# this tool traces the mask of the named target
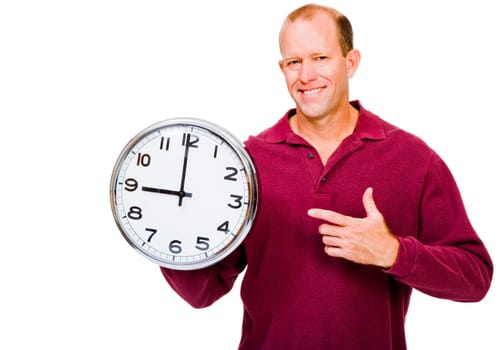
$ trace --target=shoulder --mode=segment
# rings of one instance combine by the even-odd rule
[[[292,132],[288,122],[290,115],[295,113],[295,109],[291,109],[280,118],[275,124],[268,128],[262,131],[256,135],[250,136],[245,142],[246,147],[252,147],[261,144],[276,144],[285,142],[288,137]]]
[[[365,143],[374,154],[378,154],[385,159],[392,159],[393,162],[427,169],[429,164],[433,159],[440,160],[436,152],[420,137],[415,134],[387,121],[379,116],[365,109],[357,101],[357,107],[360,111],[360,119],[356,128],[355,132],[360,140]]]
[[[388,138],[388,141],[402,147],[406,146],[418,149],[424,151],[433,152],[432,148],[419,136],[411,132],[401,128],[397,126],[386,121],[382,120],[383,127],[385,131],[386,138]]]
[[[433,151],[422,138],[387,121],[376,114],[366,109],[357,101],[351,103],[360,111],[360,117],[355,132],[361,140],[365,140],[382,141],[386,144],[393,147],[410,147],[422,151]]]

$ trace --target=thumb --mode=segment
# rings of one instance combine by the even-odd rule
[[[376,214],[380,215],[380,213],[375,203],[373,196],[373,188],[369,187],[365,190],[365,191],[362,198],[363,205],[365,210],[368,217],[372,216]]]

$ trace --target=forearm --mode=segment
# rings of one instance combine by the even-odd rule
[[[182,297],[188,303],[195,308],[203,308],[209,306],[221,297],[230,291],[238,275],[245,268],[245,262],[238,250],[222,261],[208,268],[190,271],[183,271],[161,268],[161,272],[166,280],[176,293]]]
[[[485,248],[481,242],[475,241],[455,246],[426,246],[411,236],[404,238],[399,238],[400,244],[398,255],[395,264],[385,272],[393,275],[397,280],[432,296],[458,301],[472,302],[481,300],[486,294],[490,286],[493,272],[493,265]]]
[[[387,272],[393,274],[397,280],[432,296],[459,301],[478,301],[484,297],[490,287],[493,271],[493,265],[489,255],[483,243],[470,223],[458,189],[451,173],[444,162],[437,155],[433,154],[428,167],[421,190],[421,196],[417,210],[419,214],[416,233],[410,225],[410,237],[402,234],[398,237],[400,244],[397,259],[393,266]]]

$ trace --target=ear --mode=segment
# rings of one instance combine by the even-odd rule
[[[281,70],[282,71],[284,71],[284,62],[283,60],[279,60],[278,63]]]
[[[345,57],[346,65],[346,69],[348,78],[351,78],[355,73],[359,65],[361,59],[361,55],[359,51],[360,50],[354,49],[347,53],[347,56]]]

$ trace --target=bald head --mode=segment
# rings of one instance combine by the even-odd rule
[[[288,24],[292,23],[298,20],[311,20],[321,13],[331,17],[338,33],[338,40],[344,56],[353,49],[353,33],[351,24],[347,17],[333,8],[315,4],[310,4],[301,7],[295,10],[288,15],[283,23],[279,36],[279,45],[282,53],[282,43],[283,33]]]

